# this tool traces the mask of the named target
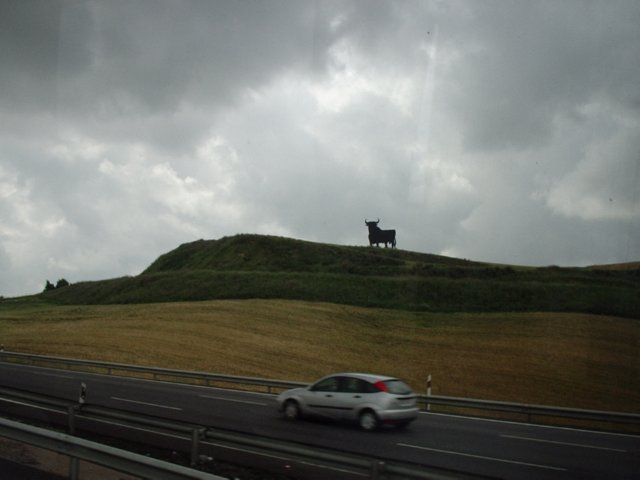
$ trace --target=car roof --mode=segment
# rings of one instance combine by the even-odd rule
[[[340,373],[335,373],[322,378],[328,378],[337,376],[341,376],[357,378],[373,383],[377,381],[397,380],[397,378],[385,375],[367,373],[349,372],[344,372]]]

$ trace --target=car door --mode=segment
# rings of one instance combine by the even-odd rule
[[[341,418],[342,415],[340,403],[340,385],[342,376],[332,376],[322,379],[310,387],[305,397],[305,402],[310,413],[321,416],[331,418]]]
[[[353,377],[343,377],[340,386],[340,394],[336,400],[340,407],[341,413],[343,418],[351,420],[356,419],[361,405],[367,403],[371,392],[371,385],[367,382],[361,379]]]

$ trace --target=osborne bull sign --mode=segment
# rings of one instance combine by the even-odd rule
[[[380,243],[384,243],[386,249],[389,243],[393,249],[396,245],[396,230],[381,230],[378,226],[379,221],[379,217],[377,221],[367,221],[365,218],[365,223],[368,228],[369,232],[368,239],[369,237],[370,246],[374,245],[379,246]]]

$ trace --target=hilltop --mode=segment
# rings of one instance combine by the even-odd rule
[[[333,245],[272,236],[243,234],[214,240],[200,240],[182,245],[162,255],[138,276],[91,282],[84,282],[39,294],[41,300],[63,304],[89,304],[142,303],[256,298],[302,300],[406,310],[452,312],[555,311],[607,314],[640,319],[640,269],[573,268],[549,267],[537,268],[489,264],[442,256],[392,249]]]
[[[176,249],[161,256],[144,271],[142,275],[172,271],[198,270],[233,271],[308,272],[370,275],[375,274],[393,274],[410,273],[417,263],[450,266],[470,266],[471,262],[448,257],[391,249],[364,247],[352,247],[311,242],[282,237],[250,234],[241,234],[230,237],[224,237],[218,240],[201,240],[181,245]]]

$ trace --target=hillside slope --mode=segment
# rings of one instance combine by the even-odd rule
[[[285,238],[259,235],[238,235],[217,240],[201,240],[185,244],[161,256],[140,275],[95,282],[84,282],[40,294],[43,300],[67,304],[149,303],[153,302],[259,298],[304,300],[408,310],[456,312],[521,311],[554,311],[608,314],[640,319],[640,270],[611,270],[554,267],[538,268],[499,266],[440,256],[392,249],[330,245]]]
[[[182,245],[172,251],[161,256],[146,269],[142,274],[187,270],[300,272],[383,274],[394,273],[408,273],[415,264],[424,263],[452,266],[457,265],[469,266],[471,262],[448,257],[410,252],[396,249],[387,249],[364,247],[350,247],[317,243],[281,237],[245,234],[214,240],[200,240]]]

